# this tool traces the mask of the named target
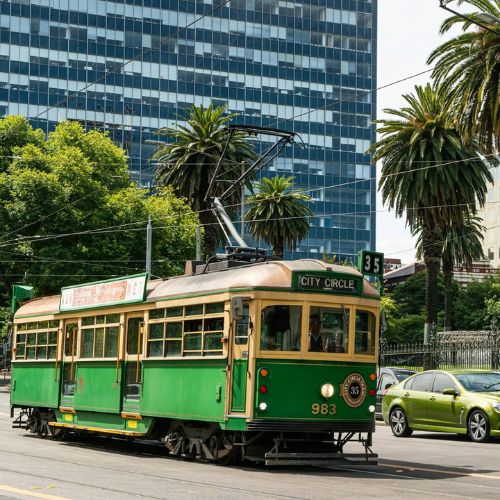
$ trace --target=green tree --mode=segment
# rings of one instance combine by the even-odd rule
[[[170,189],[162,189],[154,196],[147,197],[145,191],[130,182],[125,154],[104,134],[94,131],[86,132],[78,123],[62,121],[46,141],[39,142],[37,132],[33,132],[35,139],[12,149],[14,157],[0,177],[0,276],[8,298],[12,282],[34,286],[36,295],[56,294],[65,286],[143,272],[145,267],[146,225],[149,213],[154,220],[153,251],[153,274],[165,277],[182,272],[185,259],[194,257],[196,226],[200,221],[184,200],[176,198]],[[10,133],[26,132],[20,127]]]
[[[442,238],[441,242],[442,250],[442,265],[445,283],[444,331],[449,331],[452,327],[452,299],[453,267],[464,265],[468,267],[472,266],[473,261],[484,259],[484,254],[482,246],[485,228],[481,224],[482,220],[478,217],[471,214],[470,213],[463,226],[456,226],[452,224],[444,224],[441,229],[442,231]],[[424,252],[421,232],[417,242],[417,258],[422,258]]]
[[[464,143],[453,125],[453,116],[446,104],[446,96],[429,84],[425,87],[415,86],[415,94],[408,94],[403,96],[409,106],[399,110],[387,109],[383,111],[395,118],[374,121],[383,125],[378,131],[383,137],[367,151],[374,153],[372,162],[382,161],[382,175],[379,185],[384,203],[396,212],[397,217],[406,217],[407,224],[413,231],[419,226],[422,230],[422,243],[427,273],[425,319],[426,340],[430,334],[432,324],[437,321],[437,279],[442,253],[441,242],[443,221],[449,221],[459,226],[464,224],[464,212],[462,207],[467,204],[472,213],[484,205],[487,182],[493,181],[489,170],[472,146]]]
[[[308,235],[310,228],[310,220],[313,216],[312,212],[304,203],[311,203],[311,199],[301,188],[296,188],[292,177],[281,177],[277,176],[272,179],[265,178],[254,184],[255,194],[247,198],[246,202],[251,206],[245,214],[246,224],[254,240],[260,238],[267,244],[271,245],[276,256],[283,257],[287,246],[294,250],[300,241]]]
[[[491,320],[496,317],[497,309],[497,305],[500,301],[500,276],[496,275],[486,277],[483,281],[475,280],[468,284],[466,288],[461,289],[457,300],[454,304],[454,310],[453,314],[455,322],[461,330],[487,330],[491,328]]]
[[[464,33],[442,44],[432,52],[428,60],[428,64],[436,64],[432,75],[443,87],[455,109],[461,133],[465,140],[478,139],[481,151],[488,154],[496,152],[500,149],[500,115],[498,111],[500,106],[500,28],[493,25],[487,26],[498,34],[493,33],[478,27],[463,18],[454,15],[445,20],[441,26],[440,32],[444,34],[456,25],[462,25]],[[486,12],[500,18],[500,2],[496,0],[458,0],[458,5],[469,5],[476,10],[465,14],[473,20],[479,12]],[[474,31],[467,31],[472,26]],[[488,24],[481,20],[481,24]]]
[[[157,160],[156,181],[159,186],[170,186],[180,195],[186,198],[194,211],[200,211],[200,220],[204,227],[205,252],[210,255],[216,251],[220,237],[216,225],[216,220],[208,204],[204,199],[227,140],[228,136],[225,128],[235,115],[224,115],[226,106],[215,108],[211,105],[205,110],[201,104],[198,108],[194,104],[191,109],[184,110],[186,126],[177,124],[176,128],[164,127],[158,130],[159,136],[164,136],[172,142],[158,149],[151,159]],[[239,178],[241,174],[241,163],[252,161],[256,156],[246,134],[236,131],[233,135],[225,154],[217,180],[214,196],[219,196],[229,187],[229,183]],[[228,202],[228,213],[233,216],[240,199],[240,190],[236,190]]]

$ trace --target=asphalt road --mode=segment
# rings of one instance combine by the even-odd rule
[[[500,499],[500,440],[485,444],[474,444],[465,437],[445,434],[415,433],[412,438],[396,439],[386,426],[377,426],[373,448],[379,455],[379,465],[367,467],[298,468],[272,469],[261,466],[225,467],[203,463],[182,461],[168,457],[163,446],[103,439],[77,440],[61,442],[35,437],[20,429],[12,429],[9,415],[8,392],[0,385],[0,500],[32,498],[82,500],[103,499],[107,500],[211,498],[224,499],[357,499],[361,498],[382,499]]]

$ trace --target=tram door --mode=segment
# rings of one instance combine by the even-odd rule
[[[249,304],[244,302],[244,318],[235,322],[234,344],[232,345],[233,353],[231,376],[231,390],[230,413],[235,414],[245,414],[246,410],[246,399],[248,375],[249,334],[251,330],[252,326],[249,316]]]
[[[140,409],[141,404],[142,386],[142,362],[144,330],[144,319],[142,315],[139,316],[128,316],[126,326],[125,365],[125,382],[123,410],[128,411],[135,412]]]

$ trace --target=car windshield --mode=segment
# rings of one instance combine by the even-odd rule
[[[455,376],[467,391],[474,392],[500,392],[500,374],[492,373],[467,373],[463,374],[456,374]]]
[[[415,373],[416,372],[395,372],[394,375],[399,383],[400,382],[401,382],[409,377]]]

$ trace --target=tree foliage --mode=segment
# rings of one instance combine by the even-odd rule
[[[158,130],[158,135],[166,137],[169,143],[159,148],[152,158],[158,161],[156,173],[156,183],[161,186],[171,186],[177,194],[186,198],[194,211],[200,211],[200,218],[205,230],[205,252],[211,256],[216,250],[221,237],[216,227],[217,223],[208,203],[204,200],[228,138],[226,127],[235,115],[225,115],[226,106],[215,108],[211,105],[205,110],[201,104],[198,108],[194,104],[191,109],[184,110],[184,116],[178,116],[187,122],[186,126],[179,124],[175,127],[163,127]],[[239,178],[241,174],[241,164],[254,160],[256,156],[246,134],[236,130],[224,154],[224,159],[217,177],[213,196],[219,196],[229,187],[229,183]],[[228,213],[234,216],[240,199],[240,190],[236,190],[228,200]]]
[[[464,143],[455,127],[453,110],[449,107],[446,92],[429,84],[425,87],[415,86],[415,93],[402,96],[409,105],[399,110],[390,109],[383,110],[393,118],[375,121],[383,125],[378,131],[383,137],[367,151],[374,152],[372,162],[382,161],[382,175],[379,185],[383,200],[400,217],[404,216],[411,230],[421,229],[423,254],[427,270],[425,321],[427,329],[437,321],[437,279],[442,253],[443,224],[464,226],[469,212],[475,214],[480,207],[484,206],[487,183],[493,180],[486,164],[479,156],[472,141]],[[464,211],[463,206],[468,206],[468,211]]]
[[[198,219],[184,200],[176,198],[171,190],[163,189],[154,196],[147,197],[145,191],[130,182],[125,153],[111,142],[108,136],[97,131],[85,132],[82,126],[75,122],[62,122],[46,140],[21,117],[8,117],[0,121],[0,129],[14,129],[8,136],[13,145],[10,150],[13,156],[0,174],[0,276],[8,296],[12,283],[21,283],[34,286],[36,295],[58,294],[61,287],[145,271],[146,226],[149,213],[154,221],[153,248],[153,274],[161,276],[169,276],[181,272],[186,258],[193,258],[195,254],[195,229]]]
[[[313,216],[312,212],[304,203],[311,203],[311,199],[301,188],[296,188],[293,182],[294,177],[277,176],[271,179],[265,178],[254,184],[255,194],[247,198],[246,202],[251,205],[245,215],[246,224],[254,240],[260,238],[267,244],[272,245],[274,253],[283,258],[286,247],[295,249],[299,242],[308,235],[310,227],[310,220]]]
[[[462,26],[464,33],[442,44],[431,53],[427,63],[436,65],[432,75],[448,95],[450,103],[453,107],[458,120],[460,131],[466,141],[478,140],[481,150],[485,153],[499,152],[500,146],[500,48],[499,44],[500,28],[494,25],[488,25],[493,33],[477,26],[462,17],[454,15],[443,21],[440,32],[444,34],[457,24]],[[457,5],[471,5],[475,10],[464,15],[474,20],[480,12],[486,12],[500,18],[500,0],[458,0]],[[477,19],[482,24],[488,24],[481,20]],[[472,27],[474,31],[467,31]]]

